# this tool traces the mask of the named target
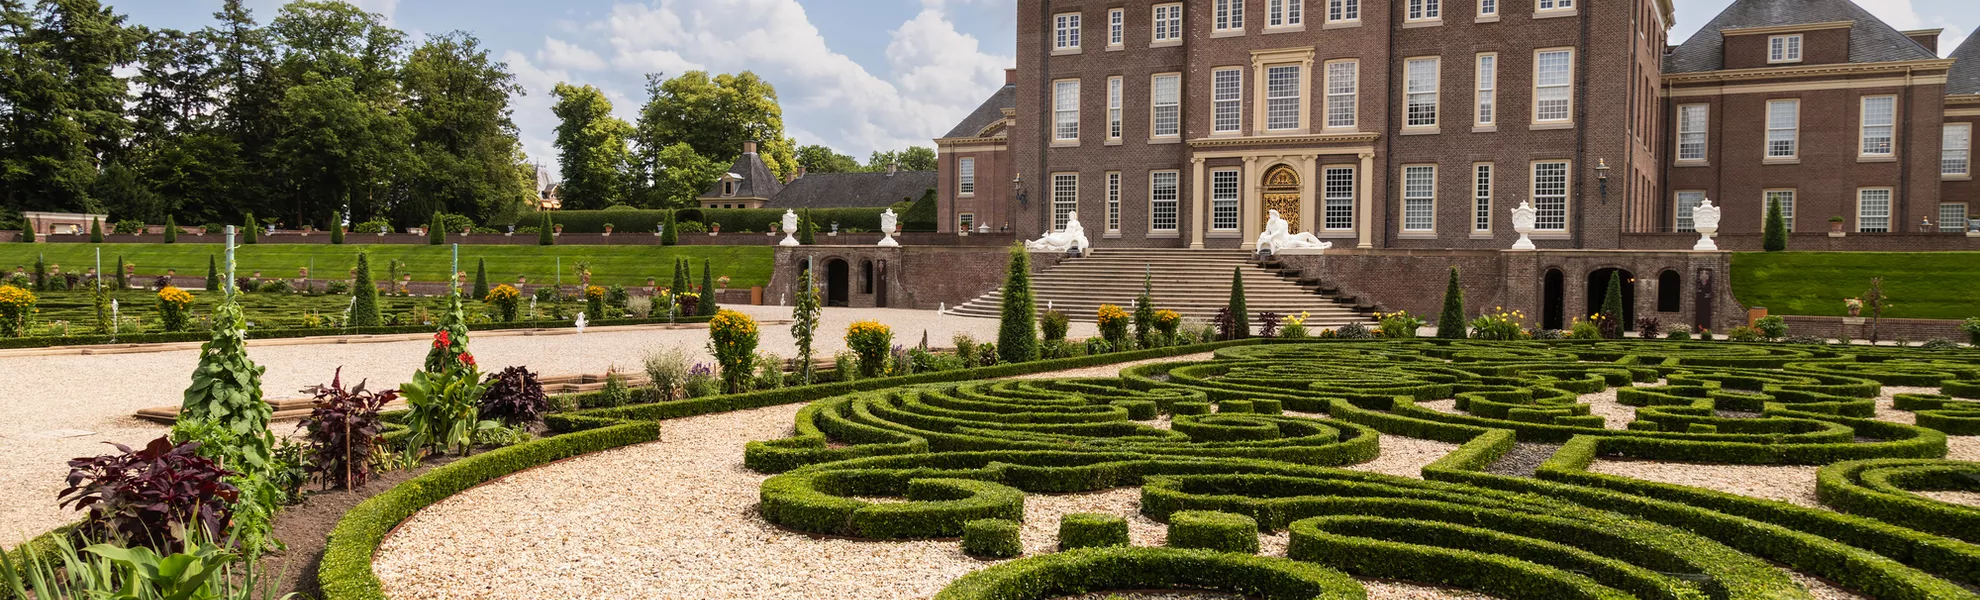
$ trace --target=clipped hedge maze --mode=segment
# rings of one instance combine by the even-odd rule
[[[1171,543],[1233,551],[1115,547],[1124,524],[1088,516],[1069,517],[1060,529],[1064,551],[1019,559],[957,580],[939,598],[1042,598],[1108,589],[1191,587],[1229,590],[1275,598],[1362,597],[1352,576],[1409,580],[1520,598],[1812,599],[1780,566],[1825,578],[1876,599],[1980,598],[1980,509],[1936,500],[1920,492],[1980,491],[1980,464],[1945,460],[1949,435],[1971,435],[1980,404],[1980,352],[1888,348],[1675,342],[1486,342],[1415,340],[1253,344],[1225,347],[1211,361],[1158,363],[1124,369],[1120,377],[927,384],[848,394],[815,402],[798,413],[795,437],[749,444],[746,465],[774,476],[762,483],[760,515],[779,526],[808,533],[882,539],[978,537],[968,524],[983,519],[1023,521],[1024,496],[1140,486],[1142,514],[1171,524]],[[1826,509],[1588,472],[1587,466],[1601,457],[1712,463],[1822,465],[1819,492]],[[1415,479],[1340,469],[1376,457],[1381,434],[1462,444]],[[1494,473],[1487,468],[1521,442],[1560,445],[1531,478]],[[1884,386],[1938,388],[1934,394],[1904,394],[1895,408],[1916,412],[1918,426],[1874,420]],[[1617,402],[1637,408],[1633,423],[1608,424],[1579,399],[1612,390]],[[1258,541],[1253,530],[1288,533],[1287,560],[1245,555]]]

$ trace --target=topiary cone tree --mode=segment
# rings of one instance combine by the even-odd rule
[[[1013,245],[1005,282],[1001,292],[1002,309],[997,351],[1000,361],[1006,363],[1028,362],[1037,359],[1039,351],[1035,303],[1029,280],[1029,261],[1028,254],[1022,245]]]
[[[1606,291],[1600,313],[1601,321],[1600,328],[1605,338],[1614,339],[1622,338],[1626,328],[1622,322],[1624,311],[1621,288],[1622,284],[1620,271],[1612,271],[1612,275]]]
[[[473,290],[473,297],[477,299],[482,299],[487,297],[489,292],[485,263],[485,259],[477,259],[477,266]]]
[[[1244,339],[1250,337],[1250,327],[1241,267],[1234,267],[1228,308],[1232,324],[1231,336],[1235,339]]]
[[[349,325],[353,327],[377,327],[383,323],[378,303],[378,292],[372,277],[366,253],[360,252],[357,259],[356,272],[352,288],[353,300]]]
[[[244,216],[245,225],[242,243],[247,244],[256,244],[258,241],[258,228],[253,213],[249,212]]]
[[[1463,295],[1459,279],[1459,269],[1452,265],[1442,308],[1437,325],[1437,337],[1447,339],[1466,339],[1466,324]]]
[[[698,316],[713,316],[718,311],[716,293],[713,281],[710,263],[706,258],[704,262],[701,286],[702,291],[697,310]]]
[[[810,216],[810,209],[808,208],[802,212],[799,228],[798,239],[801,245],[815,245],[815,225]]]
[[[171,244],[176,242],[179,231],[174,218],[168,214],[165,220],[163,233],[164,237],[164,243]]]
[[[217,268],[217,260],[211,253],[209,256],[209,267],[206,279],[205,290],[212,292],[216,292],[222,290],[222,283]]]
[[[428,244],[437,246],[445,244],[445,225],[443,213],[435,211],[430,219],[428,230]]]
[[[24,218],[23,222],[22,232],[19,241],[27,243],[32,243],[36,241],[36,233],[33,222]]]
[[[667,210],[664,216],[664,225],[662,229],[661,242],[663,246],[671,246],[678,244],[678,235],[676,217],[676,211],[672,210]]]
[[[342,245],[344,242],[344,230],[341,211],[333,211],[329,224],[330,229],[331,243],[334,245]]]
[[[115,278],[117,282],[117,287],[121,290],[129,288],[124,259],[121,255],[118,255],[115,262]]]
[[[1788,244],[1788,234],[1782,205],[1778,199],[1770,199],[1763,234],[1763,250],[1770,252],[1786,251]]]
[[[101,219],[95,219],[91,221],[90,236],[90,242],[96,244],[104,243],[104,235],[102,229]]]
[[[555,245],[555,239],[553,225],[550,215],[546,213],[542,215],[538,245],[547,246]]]
[[[1152,273],[1145,270],[1144,277],[1144,287],[1141,294],[1136,299],[1133,315],[1134,335],[1139,348],[1148,348],[1152,346],[1152,337],[1155,327],[1155,320],[1152,293]]]
[[[681,258],[675,258],[673,268],[673,275],[671,279],[671,284],[673,292],[677,297],[680,294],[691,292],[688,282],[688,277],[684,270]]]

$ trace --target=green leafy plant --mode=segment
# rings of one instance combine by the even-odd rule
[[[446,224],[443,214],[439,211],[435,211],[429,221],[427,230],[428,240],[428,244],[437,246],[445,244]]]
[[[90,243],[95,244],[100,244],[104,243],[104,236],[101,219],[92,219],[89,233],[90,239]]]
[[[879,377],[885,370],[886,363],[892,344],[892,334],[890,328],[876,321],[867,320],[853,323],[849,328],[845,336],[846,345],[858,355],[858,372],[862,378]]]
[[[1400,339],[1413,338],[1417,336],[1418,329],[1427,324],[1425,321],[1410,314],[1406,311],[1399,311],[1391,313],[1375,313],[1378,320],[1377,331],[1380,337],[1391,339]]]
[[[1133,314],[1134,333],[1136,342],[1139,347],[1146,348],[1150,347],[1156,332],[1156,310],[1153,305],[1152,290],[1152,274],[1145,271],[1143,289],[1141,294],[1136,298]]]
[[[333,211],[329,223],[331,244],[336,245],[342,245],[344,242],[344,233],[343,216],[341,211]]]
[[[701,300],[697,307],[697,316],[715,316],[719,310],[717,289],[714,285],[710,261],[704,259],[700,292]]]
[[[171,244],[176,243],[179,230],[174,218],[167,214],[163,228],[163,238],[164,243]]]
[[[796,364],[799,385],[810,385],[814,378],[814,338],[818,328],[821,311],[819,294],[813,279],[812,269],[804,269],[800,275],[794,305],[791,332],[797,348]]]
[[[192,375],[192,383],[184,392],[179,414],[180,420],[202,420],[220,424],[240,436],[238,450],[242,458],[242,464],[230,464],[229,468],[251,475],[270,465],[275,440],[268,427],[273,413],[271,406],[263,400],[262,377],[266,368],[257,365],[248,357],[246,349],[246,323],[240,306],[232,295],[212,310],[213,332],[211,339],[201,347],[199,363]]]
[[[1114,304],[1104,304],[1099,307],[1096,317],[1098,326],[1102,336],[1111,347],[1118,349],[1126,348],[1129,341],[1129,329],[1132,319],[1131,315]]]
[[[538,244],[542,246],[554,246],[556,242],[554,232],[553,223],[551,217],[548,213],[544,213],[541,219],[541,223],[538,232],[539,235]]]
[[[341,366],[328,385],[320,385],[304,390],[314,398],[312,411],[298,426],[306,431],[308,473],[327,488],[353,489],[364,486],[372,476],[383,442],[383,424],[379,415],[382,406],[397,399],[398,391],[370,392],[363,381],[348,390],[341,384]]]
[[[1757,319],[1753,327],[1760,332],[1762,337],[1769,341],[1777,341],[1788,337],[1789,328],[1783,316],[1777,315],[1771,315]]]
[[[242,243],[247,244],[257,244],[260,229],[252,212],[249,212],[244,215],[244,226]]]
[[[1975,346],[1980,346],[1980,317],[1967,317],[1961,324],[1959,329],[1968,334],[1970,343]]]
[[[205,282],[205,291],[214,292],[222,291],[222,281],[217,266],[217,260],[213,255],[209,255],[209,266]]]
[[[1612,271],[1600,310],[1595,321],[1604,339],[1621,339],[1627,326],[1625,321],[1622,294],[1622,276],[1620,271]]]
[[[1065,342],[1070,326],[1069,318],[1065,313],[1055,310],[1048,310],[1039,314],[1038,321],[1045,342]]]
[[[721,368],[721,377],[730,393],[747,392],[754,375],[754,364],[758,339],[758,327],[754,320],[745,314],[729,310],[720,310],[709,323],[710,339],[710,349]]]
[[[1481,315],[1470,322],[1471,335],[1473,339],[1505,341],[1522,339],[1529,337],[1522,322],[1524,315],[1519,311],[1510,311],[1498,306],[1493,312]]]
[[[663,246],[670,246],[677,245],[678,241],[678,232],[676,224],[676,211],[668,210],[664,216],[664,224],[661,230],[661,242]]]
[[[472,366],[472,355],[463,354],[464,362],[435,372],[422,370],[415,373],[412,381],[400,386],[400,392],[407,402],[409,410],[404,422],[409,432],[405,439],[405,446],[409,452],[456,452],[465,455],[471,446],[475,429],[498,426],[494,421],[480,421],[479,416],[479,401],[485,392],[485,386],[479,380],[479,371]],[[436,348],[448,343],[445,331],[436,334]]]

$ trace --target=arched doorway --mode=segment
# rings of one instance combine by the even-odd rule
[[[1676,270],[1666,269],[1659,275],[1657,308],[1658,312],[1676,313],[1681,311],[1681,291],[1682,283],[1681,276]]]
[[[844,259],[833,258],[826,261],[826,286],[827,306],[835,306],[844,307],[849,305],[848,300],[850,289],[849,273],[850,269],[848,264]]]
[[[874,293],[874,263],[870,260],[862,260],[860,267],[861,275],[861,294],[870,295]]]
[[[1635,322],[1634,307],[1635,279],[1632,273],[1626,270],[1614,268],[1602,268],[1591,273],[1587,282],[1587,310],[1584,315],[1599,314],[1606,297],[1608,286],[1613,276],[1619,275],[1621,280],[1620,290],[1622,298],[1622,330],[1627,331],[1632,329]]]
[[[1261,205],[1256,220],[1261,232],[1270,210],[1277,210],[1282,218],[1288,222],[1290,233],[1302,232],[1301,222],[1302,194],[1299,173],[1289,165],[1279,165],[1268,169],[1261,184]]]
[[[875,307],[884,308],[888,306],[887,261],[880,259],[875,267]]]
[[[1564,328],[1564,294],[1565,290],[1564,281],[1564,274],[1561,270],[1550,268],[1543,277],[1543,282],[1541,316],[1541,329],[1559,330]]]

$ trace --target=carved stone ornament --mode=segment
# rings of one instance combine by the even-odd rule
[[[1332,243],[1322,241],[1312,234],[1305,232],[1294,234],[1290,232],[1290,225],[1277,210],[1269,210],[1264,231],[1259,236],[1255,244],[1255,250],[1264,251],[1275,254],[1284,249],[1297,249],[1324,250],[1332,247]]]
[[[1091,244],[1077,218],[1077,214],[1068,214],[1068,222],[1062,230],[1048,233],[1038,239],[1026,242],[1027,250],[1050,252],[1064,252],[1072,248],[1080,248],[1089,255],[1092,250]]]
[[[799,217],[794,210],[787,209],[787,212],[783,215],[781,225],[786,234],[785,238],[779,242],[779,246],[796,246],[800,245],[799,240],[794,236],[798,226]]]
[[[1535,231],[1536,217],[1537,211],[1531,207],[1529,203],[1522,200],[1518,207],[1511,209],[1515,232],[1519,233],[1519,238],[1511,248],[1515,250],[1537,250],[1529,235]]]

